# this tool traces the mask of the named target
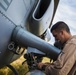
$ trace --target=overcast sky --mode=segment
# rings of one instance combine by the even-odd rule
[[[56,12],[53,22],[53,24],[57,22],[58,21],[63,21],[67,23],[71,31],[72,35],[75,35],[76,33],[76,0],[60,0],[57,11]],[[52,41],[54,40],[52,39],[51,39]]]

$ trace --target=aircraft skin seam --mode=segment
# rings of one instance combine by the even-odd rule
[[[10,22],[14,24],[15,26],[17,25],[4,14],[3,13],[1,10],[0,13],[4,18],[5,16],[5,20],[6,19]]]

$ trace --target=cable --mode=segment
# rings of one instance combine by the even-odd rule
[[[8,67],[12,70],[15,75],[19,75],[17,70],[11,65],[7,65],[7,67]]]

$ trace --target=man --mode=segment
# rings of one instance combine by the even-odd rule
[[[59,22],[58,22],[54,25],[52,26],[51,31],[55,39],[56,40],[61,42],[63,46],[64,46],[62,51],[58,57],[56,61],[55,61],[51,64],[43,63],[39,63],[38,66],[40,69],[45,66],[45,71],[46,75],[76,75],[76,36],[72,36],[70,32],[70,30],[67,24],[61,21]]]

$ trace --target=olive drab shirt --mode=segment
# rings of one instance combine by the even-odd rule
[[[58,59],[54,62],[46,67],[45,70],[46,75],[76,75],[76,36],[72,36],[66,43],[62,51],[58,57]]]

